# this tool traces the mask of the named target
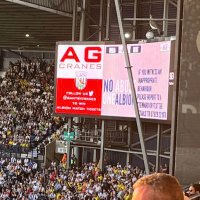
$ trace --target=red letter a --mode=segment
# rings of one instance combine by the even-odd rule
[[[74,47],[69,47],[66,51],[62,58],[61,58],[60,62],[63,62],[67,59],[73,59],[77,62],[81,62],[80,61],[78,57],[73,48]]]

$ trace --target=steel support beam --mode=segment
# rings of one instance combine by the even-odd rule
[[[71,144],[72,147],[78,147],[88,149],[99,149],[100,151],[100,147],[86,146],[74,144]]]
[[[131,128],[132,127],[128,126],[128,135],[127,142],[129,150],[130,150],[131,138]],[[130,160],[130,155],[131,154],[127,153],[126,162],[126,164],[128,164]]]
[[[177,3],[175,1],[169,0],[169,3],[174,6],[177,7]]]
[[[168,0],[164,0],[164,4],[163,17],[164,19],[168,19],[168,16],[169,4]],[[166,36],[167,36],[168,28],[168,21],[164,20],[163,22],[163,26],[162,31],[163,29],[163,35]]]
[[[86,4],[86,0],[82,0],[81,14],[80,25],[79,41],[84,41],[85,37],[85,14]],[[75,155],[78,160],[79,158],[79,148],[77,147],[75,147],[74,150]],[[80,119],[79,117],[74,117],[74,120],[76,124],[79,123]],[[78,135],[78,128],[76,125],[75,134],[76,135]],[[84,149],[83,147],[83,151],[84,153]]]
[[[119,26],[120,34],[122,42],[124,53],[124,57],[126,62],[126,66],[129,79],[130,86],[133,99],[134,108],[136,117],[136,121],[139,135],[140,141],[143,157],[146,174],[148,174],[150,173],[149,169],[149,165],[148,163],[146,150],[144,141],[143,137],[142,128],[142,124],[140,118],[139,112],[136,95],[133,78],[131,67],[132,68],[131,64],[130,66],[130,60],[129,58],[128,51],[125,39],[123,27],[121,14],[120,11],[119,1],[117,0],[115,0],[115,5],[117,16]]]
[[[156,159],[156,172],[160,171],[159,170],[160,162],[160,155],[159,157],[161,150],[161,126],[162,125],[158,124],[157,135],[157,144]]]
[[[139,148],[137,152],[137,148],[136,151],[121,150],[118,149],[104,148],[104,150],[109,151],[118,152],[122,153],[126,153],[138,155],[143,155],[143,152],[139,151]],[[147,153],[147,155],[152,156],[156,156],[156,151],[154,150],[148,150]],[[161,154],[158,156],[169,159],[170,157],[170,156],[163,154]]]
[[[99,29],[99,25],[98,25],[97,21],[95,21],[86,11],[85,14],[94,24],[92,27]]]
[[[157,134],[155,134],[151,136],[144,139],[145,143],[146,142],[153,139],[157,137]],[[170,133],[171,129],[171,128],[164,131],[163,130],[161,134],[163,134]],[[140,142],[137,142],[133,144],[132,143],[131,148],[132,148],[140,144]]]
[[[134,21],[132,20],[141,21],[148,21],[151,19],[149,18],[123,18],[124,21]],[[175,19],[173,18],[174,19],[169,18],[171,19],[167,18],[153,18],[154,21],[167,21],[176,22],[177,19]]]
[[[19,0],[5,0],[5,1],[14,3],[25,6],[33,8],[40,10],[46,11],[52,13],[57,14],[62,16],[71,17],[72,19],[73,15],[70,13],[68,13],[64,12],[49,8],[34,4],[27,2],[26,2]]]
[[[110,13],[111,5],[110,0],[107,0],[107,4],[106,17],[106,31],[105,40],[109,40],[109,36],[110,24]]]
[[[86,0],[82,0],[81,16],[80,24],[80,28],[79,41],[84,41],[85,37],[85,19],[86,15],[85,11],[86,7]]]
[[[10,50],[12,49],[4,49],[7,50],[9,52],[10,52],[19,56],[20,57],[27,59],[29,59],[25,56],[21,55],[21,52]]]
[[[95,32],[90,35],[90,36],[86,38],[86,42],[87,41],[99,32],[99,30],[96,30]]]
[[[176,145],[175,145],[177,126],[177,120],[178,100],[179,82],[180,62],[181,43],[182,25],[183,6],[183,2],[182,0],[178,0],[177,7],[177,12],[176,31],[176,41],[175,46],[174,65],[174,78],[173,96],[172,103],[172,112],[171,135],[170,150],[170,154],[169,173],[172,175],[174,175],[175,160],[175,149]]]
[[[94,129],[95,127],[94,132],[95,137],[99,136],[98,135],[98,124],[97,123],[98,119],[96,117],[95,120],[95,124],[94,127],[95,125]],[[97,149],[94,149],[93,154],[93,162],[96,163],[97,161]]]
[[[56,1],[52,0],[49,0],[51,5],[53,8],[58,9],[62,7],[65,1],[66,0],[61,0],[57,6],[54,2]]]
[[[139,155],[135,154],[134,153],[135,156],[142,160],[143,160],[143,157]],[[154,165],[153,163],[149,161],[149,165],[152,167],[155,167],[155,163]]]
[[[105,122],[106,121],[102,120],[101,131],[101,140],[100,155],[100,169],[103,170],[104,166],[104,142],[105,128]]]
[[[70,141],[65,141],[67,146],[67,168],[68,170],[71,166],[71,161],[70,163],[71,157],[71,145]],[[69,129],[65,131],[71,132],[72,124],[72,118],[68,118],[67,129]]]
[[[77,26],[77,0],[74,0],[73,3],[73,11],[72,26],[72,41],[75,41],[76,40]]]
[[[135,33],[136,26],[136,22],[138,21],[134,20],[133,21],[133,25],[132,38],[133,42],[136,38],[136,31]],[[137,16],[137,0],[134,0],[134,18],[138,17]]]
[[[67,169],[69,169],[71,164],[70,160],[71,162],[71,154],[70,141],[68,141],[66,142],[67,146]]]
[[[102,41],[102,34],[103,26],[102,28],[103,22],[103,0],[100,0],[100,10],[99,23],[99,41]]]

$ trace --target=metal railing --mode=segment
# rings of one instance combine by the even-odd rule
[[[36,147],[37,148],[31,149],[30,147],[26,147],[16,146],[0,144],[0,157],[2,158],[6,158],[10,159],[11,157],[20,158],[25,158],[27,157],[31,159],[36,161],[36,162],[40,163],[44,162],[44,158],[43,154],[40,149]]]
[[[114,131],[106,131],[105,136],[105,142],[108,144],[116,144],[125,145],[127,144],[128,136],[127,131],[124,131],[116,130]],[[80,132],[73,141],[78,140],[85,142],[92,142],[97,143],[101,141],[101,131],[98,130],[98,132],[93,131],[89,131]]]
[[[117,146],[117,144],[124,145],[128,144],[128,136],[127,131],[124,131],[116,130],[114,131],[106,131],[105,138],[106,143],[112,144],[116,144]]]
[[[87,142],[91,142],[98,143],[100,141],[101,137],[101,132],[97,131],[99,132],[91,131],[84,131],[86,132],[82,132],[78,135],[77,135],[76,139],[79,140]]]

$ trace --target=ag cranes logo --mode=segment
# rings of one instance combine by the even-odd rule
[[[86,47],[84,50],[83,55],[84,53],[84,61],[87,63],[96,63],[101,62],[101,57],[102,59],[101,53],[102,55],[101,48],[99,47]],[[65,62],[65,60],[73,60],[78,63],[82,61],[81,60],[76,52],[74,47],[69,47],[65,52],[60,61],[61,62]]]
[[[102,69],[102,48],[98,46],[87,46],[76,45],[72,46],[67,46],[59,61],[59,68],[66,69],[72,69],[70,70],[77,69],[84,69],[93,70],[98,69],[96,70]]]

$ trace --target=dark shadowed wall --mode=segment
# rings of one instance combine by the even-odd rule
[[[180,77],[178,111],[177,136],[176,141],[176,152],[175,175],[178,177],[182,184],[189,184],[200,180],[200,0],[184,0],[183,16],[183,27],[182,44],[180,66]]]

